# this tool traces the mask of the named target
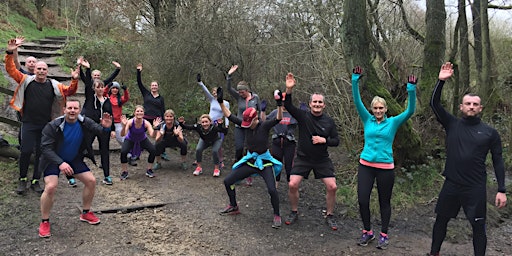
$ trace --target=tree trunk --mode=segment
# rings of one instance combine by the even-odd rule
[[[482,42],[482,58],[481,81],[480,87],[478,93],[482,100],[482,104],[486,106],[487,112],[493,110],[493,108],[499,100],[491,96],[493,88],[494,88],[492,79],[491,78],[492,57],[490,37],[489,31],[488,12],[487,5],[488,5],[487,1],[482,1],[480,7],[481,22]]]
[[[35,4],[37,12],[37,17],[36,28],[40,31],[42,31],[44,23],[43,10],[46,4],[46,0],[35,0]]]
[[[446,14],[445,9],[444,0],[430,0],[426,2],[426,30],[423,63],[423,68],[419,88],[421,92],[426,92],[422,94],[422,102],[430,102],[430,94],[437,80],[440,66],[444,61],[446,47],[445,30]],[[423,113],[430,112],[428,104],[426,104],[420,108]]]
[[[472,27],[474,42],[474,47],[475,69],[477,70],[478,78],[478,85],[482,84],[482,79],[480,71],[482,70],[482,33],[481,29],[480,0],[474,0],[471,6],[472,16],[472,21],[473,25]]]
[[[469,45],[469,33],[466,13],[466,9],[465,0],[459,0],[459,15],[460,19],[459,32],[459,36],[460,40],[459,43],[460,53],[459,76],[459,85],[460,89],[454,96],[454,105],[458,105],[461,101],[461,96],[469,91],[470,75],[470,68]],[[454,108],[453,113],[456,113],[457,109],[458,108]]]
[[[391,115],[396,115],[403,112],[404,108],[392,97],[390,93],[382,84],[377,75],[376,71],[371,63],[370,52],[370,33],[367,20],[366,1],[356,0],[345,0],[343,8],[344,12],[342,32],[342,44],[345,58],[348,66],[352,67],[357,65],[362,66],[365,70],[365,88],[362,92],[362,96],[365,102],[370,102],[372,96],[377,95],[386,99],[388,107],[388,113]],[[418,163],[423,161],[423,152],[420,147],[421,143],[419,136],[412,130],[411,121],[406,122],[397,134],[394,145],[395,151],[395,164],[402,165],[406,160]]]

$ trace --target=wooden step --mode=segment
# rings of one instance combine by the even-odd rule
[[[24,43],[21,47],[20,49],[31,50],[49,51],[53,51],[60,50],[62,47],[62,45],[48,44],[40,45],[42,44],[30,43]]]
[[[65,44],[66,40],[54,39],[38,39],[40,40],[35,40],[40,44],[48,44],[59,45],[63,46]]]

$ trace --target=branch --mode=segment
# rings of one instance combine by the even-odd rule
[[[403,4],[403,0],[398,0],[398,6],[399,6],[402,18],[407,31],[413,36],[413,38],[419,41],[423,44],[425,40],[424,36],[423,36],[413,28],[411,26],[408,21],[408,20],[405,9],[404,10]]]
[[[512,6],[506,6],[492,5],[488,5],[488,9],[506,10],[511,10],[512,8]]]

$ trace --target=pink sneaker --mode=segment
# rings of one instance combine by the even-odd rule
[[[202,168],[200,167],[196,167],[195,171],[193,173],[194,176],[198,176],[198,175],[202,174]]]
[[[48,222],[42,222],[40,223],[39,232],[39,237],[44,238],[50,237],[51,236],[50,229],[50,223]]]
[[[80,220],[88,223],[92,225],[98,224],[100,223],[100,219],[94,215],[95,214],[91,211],[88,212],[80,215]]]
[[[218,169],[214,169],[213,173],[213,177],[219,177],[220,175],[220,170]]]

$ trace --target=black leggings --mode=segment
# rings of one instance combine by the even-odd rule
[[[287,138],[280,137],[272,140],[271,149],[272,156],[284,164],[284,168],[286,172],[287,181],[290,182],[290,175],[293,163],[294,155],[295,155],[296,143],[288,140]],[[276,181],[280,181],[281,174],[276,177]],[[283,160],[284,157],[284,162]]]
[[[371,230],[370,213],[370,197],[375,179],[377,182],[377,188],[379,199],[379,203],[382,223],[381,232],[387,234],[391,215],[391,202],[390,204],[394,182],[395,175],[393,170],[380,169],[359,164],[358,177],[358,187],[357,189],[360,213],[363,224],[365,230]]]
[[[103,170],[104,176],[105,177],[111,176],[110,175],[110,164],[109,155],[110,157],[109,149],[110,133],[102,133],[98,135],[89,134],[90,137],[86,138],[88,145],[92,145],[95,138],[97,138],[100,153],[101,161],[101,166]]]
[[[480,256],[485,255],[486,250],[487,240],[485,228],[485,219],[476,220],[468,218],[472,226],[473,234],[473,238],[474,256]],[[431,248],[431,254],[434,254],[440,252],[441,246],[446,236],[447,226],[448,223],[451,218],[446,216],[440,215],[439,214],[436,216],[436,220],[433,227],[432,241]]]
[[[27,178],[31,155],[35,152],[34,163],[34,168],[33,179],[37,180],[40,179],[43,170],[39,170],[39,161],[41,154],[41,144],[42,130],[46,124],[42,124],[22,123],[21,130],[20,134],[21,134],[20,152],[19,163],[19,172],[20,178]]]
[[[245,164],[240,167],[232,171],[224,180],[224,184],[229,197],[231,206],[237,206],[235,186],[234,185],[236,181],[241,180],[250,176],[254,174],[259,174],[264,180],[267,186],[268,192],[271,198],[271,203],[274,211],[274,215],[279,215],[279,199],[278,192],[276,188],[274,173],[272,166],[265,167],[262,171],[258,169]]]
[[[156,152],[156,150],[154,144],[147,138],[144,139],[144,140],[140,142],[140,145],[142,149],[146,149],[149,153],[148,159],[148,163],[154,163]],[[121,158],[121,163],[126,163],[128,162],[127,155],[133,147],[135,143],[129,139],[125,139],[122,146],[120,160]]]

